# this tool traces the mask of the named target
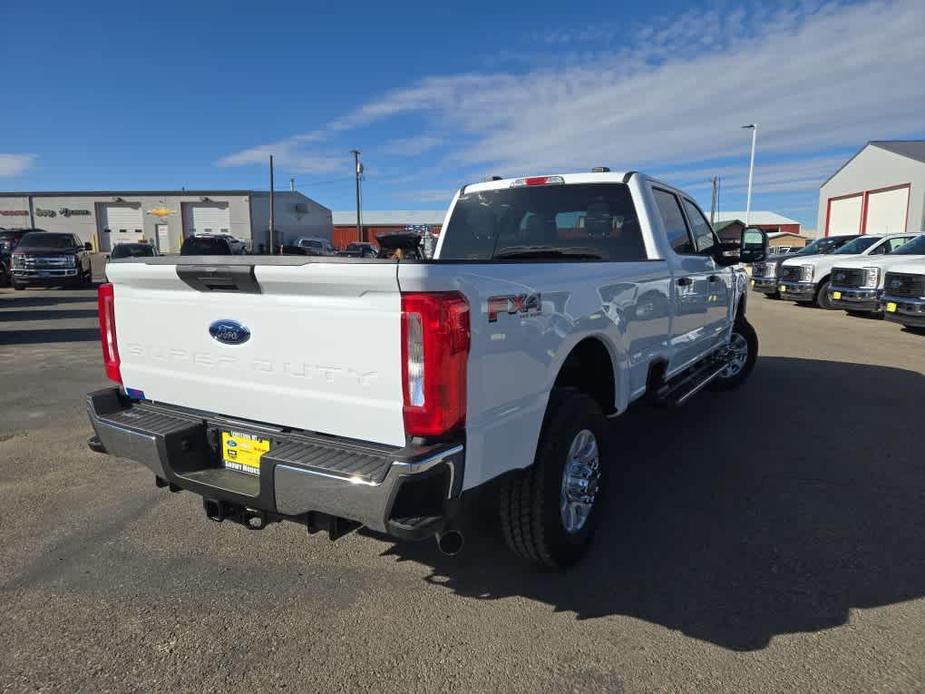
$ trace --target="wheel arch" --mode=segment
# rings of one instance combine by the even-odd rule
[[[592,397],[599,405],[604,414],[611,414],[617,412],[617,395],[618,375],[616,371],[616,363],[610,350],[602,339],[595,336],[586,336],[573,346],[559,368],[552,388],[574,388]]]

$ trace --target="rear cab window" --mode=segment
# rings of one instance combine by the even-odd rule
[[[525,185],[465,194],[458,198],[445,230],[439,259],[464,260],[541,261],[545,260],[630,262],[648,260],[636,210],[628,186],[619,183]]]

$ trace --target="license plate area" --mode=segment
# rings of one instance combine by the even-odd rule
[[[261,436],[238,430],[224,429],[220,431],[220,456],[222,467],[231,470],[256,477],[260,475],[261,459],[265,453],[269,451],[271,446],[270,440]]]

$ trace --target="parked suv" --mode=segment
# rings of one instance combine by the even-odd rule
[[[196,235],[185,238],[181,246],[180,255],[185,256],[192,255],[196,256],[203,255],[232,255],[234,254],[230,244],[226,239],[220,236],[216,236]]]
[[[112,250],[109,256],[110,259],[114,259],[138,257],[152,257],[161,255],[153,245],[145,243],[132,243],[118,243]]]
[[[298,237],[293,245],[303,248],[308,255],[321,256],[331,256],[335,255],[336,251],[330,241],[326,239],[314,237]]]
[[[793,258],[785,260],[780,266],[779,289],[783,298],[790,299],[798,303],[813,303],[820,308],[831,309],[830,281],[832,268],[847,257],[873,257],[887,254],[892,248],[896,248],[914,237],[915,232],[895,235],[861,235],[854,238],[829,254],[815,256],[811,258]]]
[[[779,269],[784,260],[831,253],[858,236],[837,236],[817,239],[796,252],[774,256],[770,256],[763,261],[755,263],[752,267],[752,289],[775,299],[780,298],[779,283]]]
[[[925,234],[906,234],[889,235],[884,240],[880,247],[887,247],[887,253],[840,259],[832,270],[829,291],[832,308],[840,308],[852,313],[878,313],[882,310],[880,296],[883,292],[886,271],[897,265],[917,259],[925,259]]]
[[[75,234],[54,232],[33,231],[24,235],[11,255],[11,283],[14,289],[20,290],[30,286],[52,286],[56,285],[85,286],[91,284],[92,276],[90,251],[92,247],[89,243],[83,243]]]

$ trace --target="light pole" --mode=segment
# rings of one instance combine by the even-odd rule
[[[752,130],[752,136],[750,162],[748,179],[745,221],[747,227],[750,220],[750,214],[752,190],[753,176],[758,125],[754,123],[740,127]]]
[[[357,239],[360,243],[364,241],[362,230],[361,215],[361,205],[360,178],[364,168],[359,160],[360,151],[355,149],[350,151],[354,155],[355,171],[356,203],[357,233],[358,237]]]
[[[273,155],[269,155],[269,160],[269,225],[268,233],[269,249],[269,254],[274,256],[274,210],[275,206],[274,193],[274,172]]]

